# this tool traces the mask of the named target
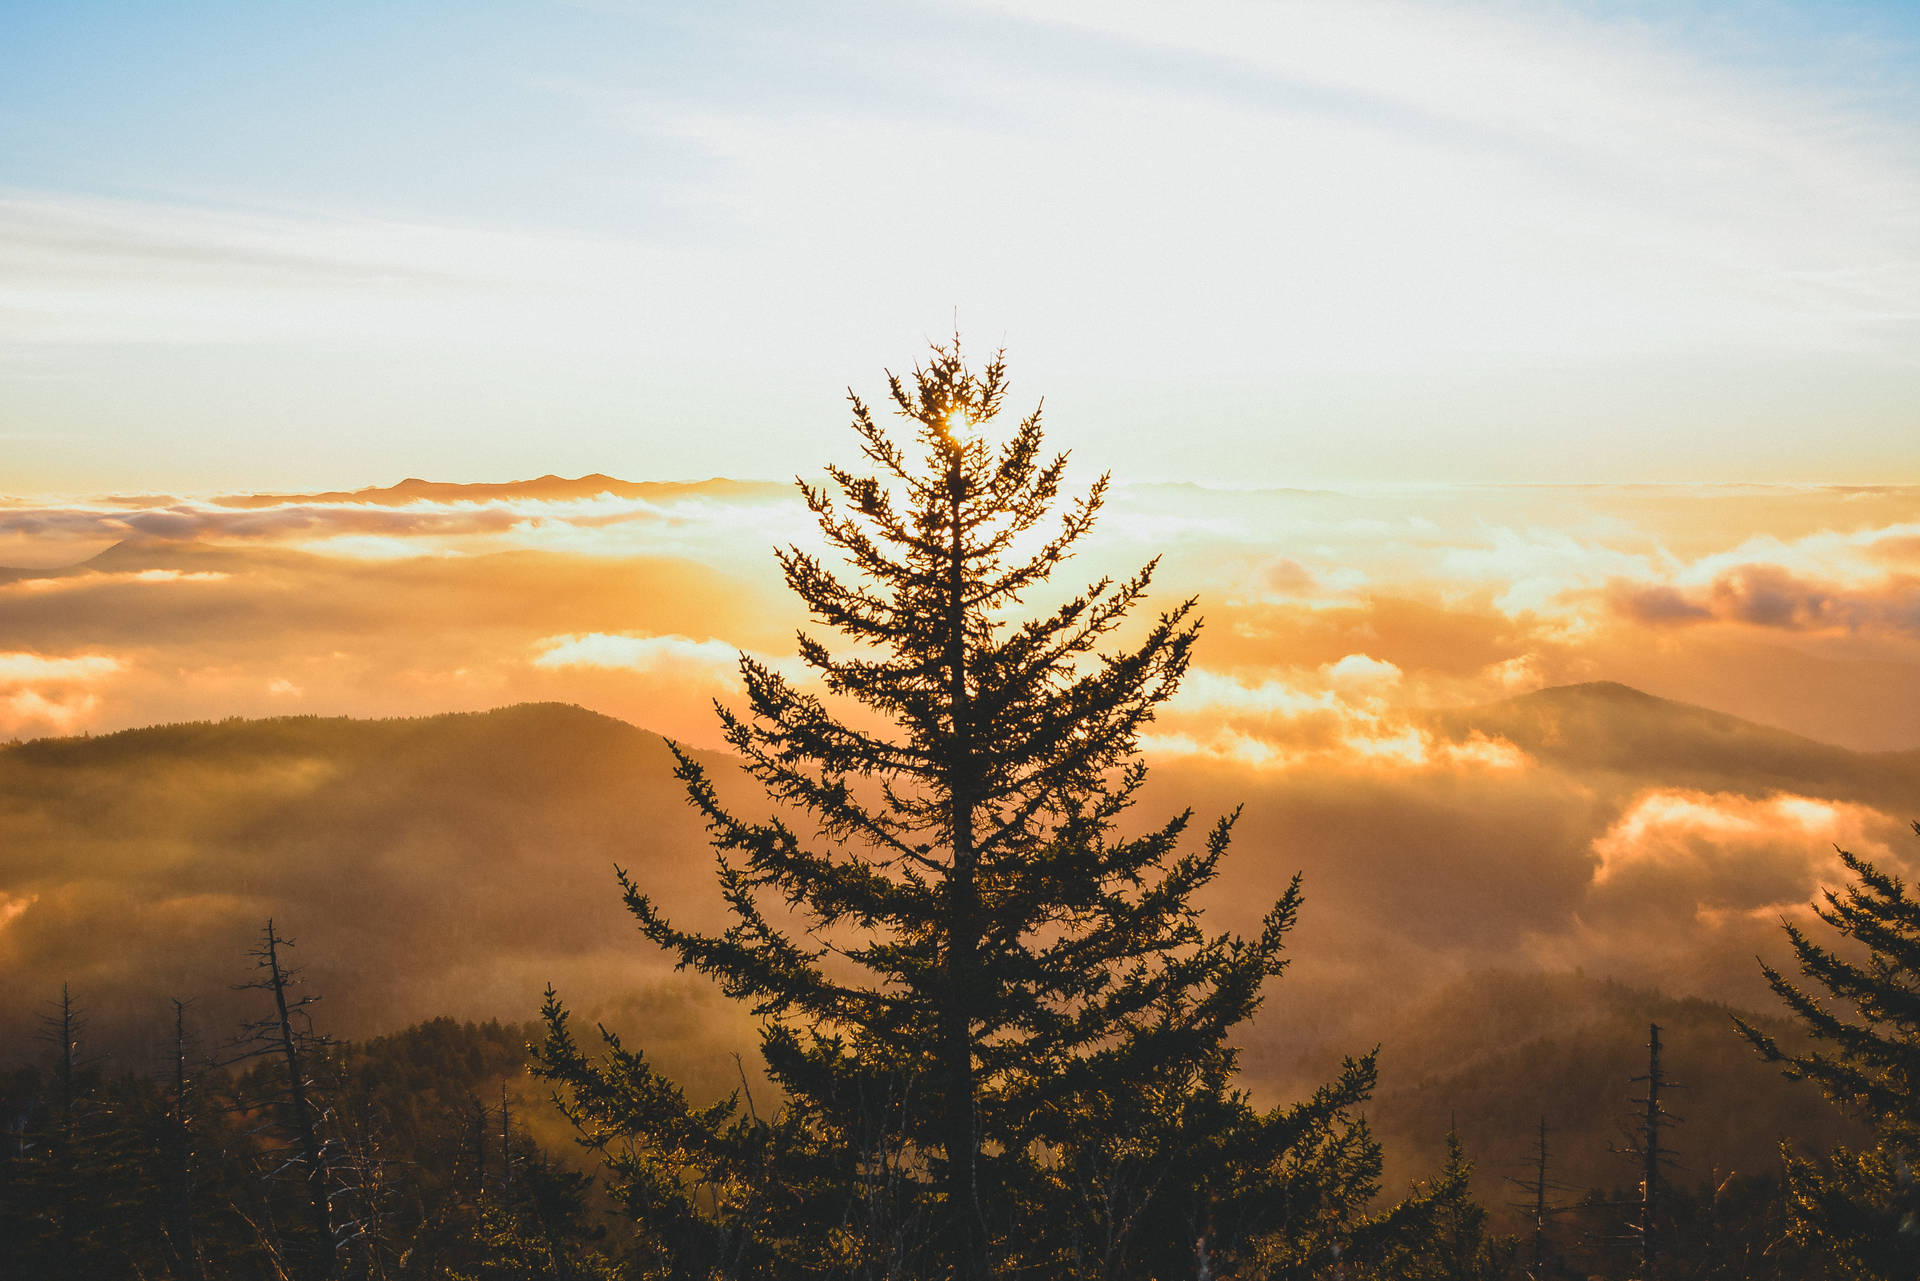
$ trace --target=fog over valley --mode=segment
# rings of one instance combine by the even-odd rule
[[[1786,961],[1781,919],[1805,922],[1839,845],[1903,873],[1920,865],[1907,825],[1920,800],[1912,711],[1920,681],[1920,535],[1912,492],[1765,488],[1493,488],[1382,494],[1124,488],[1082,577],[1164,550],[1165,594],[1194,593],[1207,620],[1192,672],[1149,727],[1140,823],[1191,805],[1204,818],[1245,806],[1222,877],[1204,896],[1209,921],[1245,932],[1297,871],[1307,895],[1286,978],[1241,1036],[1249,1082],[1264,1097],[1288,1097],[1345,1054],[1384,1043],[1378,1123],[1404,1138],[1396,1171],[1432,1157],[1449,1116],[1511,1158],[1520,1138],[1493,1082],[1526,1089],[1516,1064],[1572,1055],[1599,1089],[1636,1053],[1635,1022],[1659,1016],[1746,1101],[1812,1138],[1838,1131],[1723,1035],[1726,1015],[1683,999],[1765,1010],[1770,1000],[1753,958]],[[808,538],[788,487],[730,482],[645,486],[594,476],[493,486],[408,485],[331,494],[13,502],[0,511],[0,535],[70,550],[65,562],[14,569],[0,583],[0,711],[18,742],[0,751],[1,1024],[25,1028],[64,981],[84,996],[100,1039],[131,1062],[153,1051],[154,1011],[177,994],[210,1029],[239,1011],[238,961],[267,917],[292,937],[334,1032],[363,1037],[432,1017],[529,1019],[550,982],[589,1016],[623,1029],[698,1089],[725,1091],[754,1020],[636,936],[612,875],[616,863],[688,925],[723,928],[704,831],[673,775],[661,732],[706,751],[726,794],[751,807],[758,793],[722,753],[710,699],[735,700],[740,650],[804,679],[791,654],[799,617],[768,568],[767,544]],[[1716,1158],[1762,1160],[1775,1131],[1726,1118],[1696,1128]],[[1497,1027],[1505,1009],[1513,1027],[1465,1042],[1444,1032],[1463,1017]],[[1594,1131],[1593,1107],[1564,1123]]]

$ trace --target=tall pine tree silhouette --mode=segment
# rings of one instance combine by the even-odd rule
[[[929,1273],[981,1279],[1037,1252],[1036,1233],[1067,1238],[1056,1212],[1072,1200],[1066,1171],[1083,1170],[1102,1118],[1129,1117],[1197,1151],[1220,1136],[1194,1132],[1194,1116],[1258,1118],[1227,1090],[1236,1062],[1226,1034],[1256,1009],[1300,900],[1296,881],[1251,939],[1205,931],[1193,900],[1226,854],[1234,815],[1190,841],[1191,812],[1124,833],[1120,824],[1145,779],[1138,735],[1186,672],[1199,626],[1192,599],[1142,621],[1130,644],[1114,645],[1115,633],[1146,602],[1155,564],[1121,580],[1103,578],[1045,614],[1019,618],[1022,601],[1047,583],[1093,526],[1109,488],[1104,476],[1071,502],[1060,498],[1067,457],[1046,455],[1038,409],[999,441],[992,432],[1008,388],[1003,357],[970,372],[955,339],[906,377],[888,375],[891,404],[914,438],[903,444],[851,393],[853,427],[872,475],[830,466],[831,487],[799,486],[840,566],[793,545],[776,553],[787,582],[817,621],[849,642],[842,651],[803,631],[798,652],[818,687],[743,655],[744,711],[719,710],[726,738],[774,804],[770,818],[741,818],[693,755],[676,747],[677,772],[709,827],[732,925],[718,936],[681,931],[623,870],[626,901],[647,935],[761,1015],[764,1060],[794,1110],[824,1135],[870,1135],[877,1113],[895,1131],[878,1145],[889,1184],[908,1183],[913,1222],[929,1226],[922,1264]],[[1320,1100],[1311,1128],[1301,1116],[1272,1117],[1272,1132],[1325,1140],[1329,1117],[1365,1094],[1373,1068],[1363,1060]],[[1130,1232],[1181,1160],[1166,1152],[1121,1213]]]

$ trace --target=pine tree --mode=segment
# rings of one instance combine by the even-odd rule
[[[764,821],[739,817],[692,754],[676,747],[677,771],[710,829],[732,926],[716,937],[677,929],[638,883],[621,872],[627,903],[649,937],[762,1015],[766,1067],[811,1135],[816,1163],[799,1188],[830,1187],[833,1153],[854,1153],[845,1171],[868,1205],[863,1232],[886,1239],[887,1268],[978,1280],[1026,1263],[1064,1275],[1074,1240],[1110,1243],[1098,1270],[1125,1276],[1145,1224],[1180,1239],[1191,1272],[1216,1172],[1198,1171],[1188,1154],[1230,1146],[1273,1179],[1310,1149],[1345,1153],[1314,1168],[1333,1196],[1364,1180],[1369,1141],[1344,1118],[1372,1084],[1372,1060],[1354,1062],[1317,1107],[1261,1116],[1230,1088],[1237,1059],[1226,1038],[1259,1004],[1301,900],[1296,881],[1251,939],[1205,931],[1193,900],[1226,855],[1235,815],[1223,817],[1190,849],[1190,811],[1129,834],[1121,826],[1145,778],[1138,735],[1186,672],[1199,627],[1193,599],[1172,606],[1115,649],[1115,633],[1147,600],[1155,564],[1119,581],[1104,578],[1039,617],[1017,617],[1092,528],[1110,487],[1106,477],[1059,507],[1067,457],[1045,455],[1038,409],[998,443],[990,433],[1008,389],[1003,358],[970,372],[955,340],[906,377],[888,375],[890,401],[915,438],[901,444],[851,392],[853,427],[872,475],[829,466],[832,488],[799,485],[826,541],[853,575],[796,546],[776,552],[787,583],[819,623],[851,643],[842,653],[803,631],[798,653],[824,693],[743,655],[744,713],[719,709],[726,739],[776,806]],[[1096,1225],[1081,1214],[1093,1176],[1113,1176]]]
[[[1856,880],[1840,892],[1826,891],[1815,912],[1828,925],[1865,952],[1851,956],[1818,943],[1792,923],[1785,928],[1807,988],[1768,965],[1762,967],[1768,983],[1810,1033],[1815,1047],[1803,1053],[1789,1052],[1761,1030],[1736,1020],[1739,1030],[1766,1060],[1781,1065],[1788,1078],[1814,1081],[1830,1101],[1869,1122],[1877,1133],[1875,1145],[1860,1151],[1837,1147],[1823,1164],[1786,1153],[1790,1232],[1812,1257],[1829,1260],[1837,1277],[1911,1280],[1920,1276],[1920,1037],[1920,905],[1902,881],[1847,851],[1838,854]]]
[[[739,1116],[736,1100],[726,1099],[705,1108],[691,1107],[680,1089],[603,1028],[607,1051],[600,1064],[590,1061],[573,1036],[568,1013],[550,988],[542,1011],[548,1027],[543,1042],[529,1047],[536,1073],[556,1084],[554,1101],[576,1130],[580,1144],[600,1155],[614,1197],[635,1229],[630,1259],[636,1276],[668,1278],[755,1275],[752,1264],[766,1261],[766,1250],[750,1260],[747,1238],[780,1235],[764,1216],[765,1201],[748,1173],[757,1168],[753,1155],[765,1146],[766,1130]]]
[[[554,1165],[538,1147],[514,1128],[503,1079],[498,1134],[485,1137],[498,1145],[498,1177],[476,1193],[471,1221],[464,1225],[466,1265],[449,1267],[446,1275],[453,1281],[606,1281],[621,1273],[593,1248],[590,1205],[591,1177]]]
[[[1510,1276],[1518,1245],[1516,1239],[1488,1233],[1488,1212],[1471,1198],[1472,1165],[1458,1131],[1450,1130],[1446,1136],[1446,1159],[1437,1175],[1415,1190],[1414,1194],[1369,1226],[1363,1253],[1375,1258],[1363,1261],[1363,1274],[1393,1281],[1487,1281]]]
[[[55,1276],[81,1281],[137,1274],[157,1262],[157,1226],[153,1209],[163,1197],[147,1139],[158,1098],[150,1083],[130,1074],[106,1072],[85,1048],[88,1018],[65,984],[42,1023],[41,1035],[52,1051],[46,1075],[36,1073],[21,1107],[0,1186],[0,1278]]]

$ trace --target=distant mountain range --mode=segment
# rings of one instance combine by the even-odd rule
[[[664,502],[700,493],[735,501],[765,496],[788,497],[792,492],[788,484],[715,478],[696,482],[629,482],[595,472],[572,479],[550,474],[528,480],[492,483],[437,482],[411,477],[390,486],[310,493],[224,495],[213,500],[219,506],[248,509],[304,504],[356,504],[399,507],[414,502],[482,502],[521,499],[556,501],[578,500],[609,496]]]
[[[1720,788],[1729,779],[1742,780],[1749,791],[1777,789],[1887,806],[1896,814],[1920,804],[1920,751],[1858,752],[1708,709],[1651,695],[1623,684],[1602,681],[1549,688],[1488,705],[1426,712],[1422,719],[1435,730],[1457,740],[1475,732],[1508,740],[1535,756],[1575,771],[1603,771],[1656,779],[1670,787]]]
[[[302,717],[164,725],[89,738],[39,739],[0,748],[0,1042],[14,1058],[39,1052],[27,1030],[63,981],[91,1011],[103,1047],[134,1057],[159,1030],[167,996],[190,997],[209,1038],[244,1009],[245,947],[268,916],[294,939],[329,1028],[360,1037],[440,1014],[526,1020],[550,980],[584,1013],[620,1027],[671,1070],[720,1090],[733,1070],[727,1053],[753,1044],[752,1020],[642,942],[620,905],[611,867],[624,865],[682,922],[709,929],[722,923],[703,831],[673,778],[664,741],[631,725],[567,704],[525,704],[482,713],[390,720]],[[1559,1177],[1583,1186],[1630,1182],[1631,1173],[1605,1149],[1626,1117],[1627,1077],[1642,1069],[1647,1021],[1666,1026],[1674,1074],[1695,1088],[1676,1108],[1690,1119],[1676,1140],[1689,1179],[1767,1164],[1777,1134],[1823,1145],[1844,1129],[1810,1090],[1784,1083],[1731,1036],[1725,1007],[1573,974],[1481,970],[1369,1016],[1337,1018],[1281,1004],[1260,1037],[1290,1044],[1290,1056],[1249,1055],[1256,1073],[1291,1064],[1306,1080],[1338,1053],[1383,1043],[1383,1088],[1371,1115],[1393,1152],[1390,1179],[1409,1178],[1434,1165],[1449,1118],[1464,1132],[1488,1179],[1516,1170],[1542,1114],[1556,1137]],[[1426,714],[1436,735],[1498,735],[1573,772],[1721,783],[1738,773],[1772,786],[1898,807],[1920,794],[1920,753],[1859,754],[1607,683],[1549,689],[1489,706]],[[750,809],[757,792],[723,757],[710,757],[721,787]],[[1228,880],[1256,870],[1257,849],[1229,857]],[[1355,910],[1312,894],[1306,910]],[[1293,1070],[1255,1085],[1290,1090]]]

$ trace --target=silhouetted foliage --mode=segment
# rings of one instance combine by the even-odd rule
[[[1367,1227],[1357,1243],[1356,1262],[1367,1274],[1395,1281],[1495,1281],[1512,1275],[1517,1251],[1515,1239],[1490,1233],[1488,1212],[1473,1200],[1471,1185],[1473,1165],[1457,1132],[1447,1134],[1447,1158],[1440,1172],[1411,1196]]]
[[[1807,988],[1771,967],[1762,966],[1768,982],[1814,1039],[1814,1049],[1789,1053],[1771,1036],[1738,1019],[1735,1023],[1759,1053],[1793,1078],[1812,1080],[1835,1105],[1856,1113],[1874,1126],[1875,1143],[1860,1150],[1838,1145],[1821,1162],[1786,1152],[1789,1233],[1809,1254],[1826,1260],[1836,1277],[1912,1279],[1920,1276],[1920,1037],[1920,905],[1902,881],[1847,851],[1838,855],[1855,880],[1842,891],[1826,891],[1816,911],[1852,948],[1822,946],[1792,923],[1785,927]]]
[[[1197,1251],[1281,1272],[1331,1254],[1377,1184],[1378,1150],[1348,1115],[1373,1085],[1372,1059],[1349,1061],[1339,1081],[1303,1106],[1261,1114],[1233,1086],[1238,1056],[1226,1036],[1257,1007],[1301,902],[1296,881],[1251,939],[1205,932],[1193,901],[1225,857],[1233,815],[1185,850],[1190,812],[1127,835],[1121,825],[1145,777],[1137,736],[1185,673],[1199,624],[1189,599],[1147,623],[1131,646],[1100,650],[1146,599],[1154,565],[1118,582],[1105,578],[1038,618],[1016,618],[1092,527],[1109,488],[1105,478],[1056,513],[1067,459],[1045,456],[1037,410],[998,443],[989,434],[1008,388],[1001,358],[972,373],[954,343],[888,389],[915,440],[903,446],[852,396],[854,429],[873,476],[829,466],[838,494],[800,484],[828,545],[854,570],[850,579],[798,546],[776,553],[790,588],[853,648],[840,654],[803,632],[799,657],[841,707],[743,655],[746,712],[720,711],[726,737],[779,810],[763,822],[737,816],[690,753],[678,752],[678,772],[711,830],[733,926],[717,937],[680,931],[623,871],[627,901],[648,936],[763,1016],[762,1054],[786,1101],[778,1120],[741,1119],[733,1102],[700,1112],[617,1044],[598,1067],[579,1055],[556,1004],[543,1065],[597,1146],[631,1133],[613,1168],[626,1196],[643,1200],[678,1239],[727,1240],[743,1270],[797,1248],[837,1275],[1130,1275],[1193,1270]],[[777,1228],[785,1201],[844,1228],[842,1241],[800,1243]]]
[[[215,1064],[198,1053],[183,1003],[174,1002],[166,1058],[147,1071],[102,1067],[90,1058],[78,1002],[64,991],[48,1020],[44,1062],[0,1075],[0,1279],[26,1281],[152,1277],[280,1281],[320,1267],[304,1165],[288,1113],[292,1100],[276,1002],[265,1026],[267,1057]],[[622,1274],[602,1249],[603,1215],[587,1174],[557,1164],[511,1119],[508,1083],[524,1077],[528,1029],[439,1019],[357,1046],[332,1045],[300,1028],[293,1033],[314,1128],[331,1179],[335,1274],[356,1281],[411,1278],[603,1278]],[[298,1023],[299,997],[287,996],[288,1027]],[[279,966],[283,997],[290,973]],[[498,1106],[475,1105],[497,1094]]]

